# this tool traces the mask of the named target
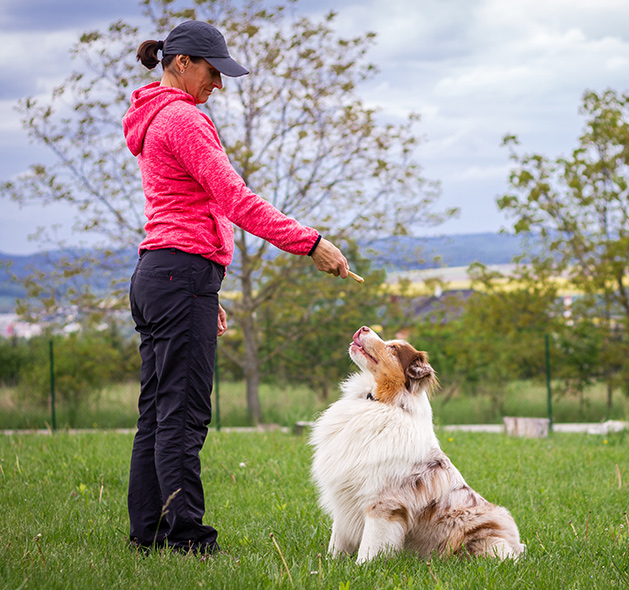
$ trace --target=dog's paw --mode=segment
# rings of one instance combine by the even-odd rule
[[[370,549],[360,548],[357,557],[356,562],[358,566],[362,564],[370,561],[375,558],[378,554],[377,549]]]

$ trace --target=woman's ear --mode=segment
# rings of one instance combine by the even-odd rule
[[[188,66],[189,66],[190,60],[189,56],[185,55],[177,55],[175,59],[175,63],[177,70],[181,73],[183,73]]]

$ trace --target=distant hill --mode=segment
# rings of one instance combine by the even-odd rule
[[[522,252],[522,237],[495,233],[477,233],[424,238],[405,236],[384,238],[362,245],[363,255],[372,260],[374,266],[392,271],[436,268],[440,266],[454,267],[467,266],[474,262],[479,262],[489,265],[509,263],[515,255]],[[0,254],[0,312],[12,311],[15,299],[23,295],[23,288],[11,278],[14,273],[19,279],[27,276],[35,268],[44,272],[52,270],[55,262],[68,253],[54,251],[23,256]],[[118,272],[121,279],[131,275],[137,259],[135,249],[121,252],[124,262]]]
[[[365,245],[365,255],[373,260],[376,266],[385,268],[390,271],[397,270],[406,270],[427,269],[441,267],[465,267],[475,262],[480,262],[487,265],[506,264],[512,261],[513,257],[523,252],[523,240],[521,236],[493,233],[479,233],[419,238],[421,237],[397,236],[377,240]],[[526,239],[531,242],[531,236]]]
[[[12,255],[0,253],[0,313],[9,313],[13,311],[16,298],[22,297],[25,292],[19,280],[25,278],[35,270],[45,273],[52,272],[57,262],[63,258],[78,258],[87,252],[84,250],[72,250],[43,252],[30,255]],[[106,289],[110,283],[110,278],[126,278],[130,277],[137,260],[137,250],[131,249],[118,253],[123,262],[113,273],[102,270],[90,277],[90,284],[98,289]]]

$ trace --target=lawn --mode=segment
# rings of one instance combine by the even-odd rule
[[[157,553],[144,557],[127,548],[126,491],[131,435],[108,433],[0,436],[0,586],[13,589],[220,588],[241,590],[266,588],[355,589],[434,588],[445,589],[518,588],[605,589],[629,587],[629,432],[603,436],[554,434],[546,439],[512,439],[500,434],[440,433],[443,447],[473,487],[488,499],[511,509],[529,551],[518,563],[482,559],[421,561],[411,555],[400,555],[357,567],[352,559],[328,559],[325,554],[331,524],[318,508],[315,491],[309,480],[310,451],[305,438],[283,433],[233,433],[212,431],[202,453],[207,512],[205,519],[219,530],[219,541],[226,553],[206,563],[192,557]]]

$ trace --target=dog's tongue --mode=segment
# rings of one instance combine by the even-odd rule
[[[362,346],[360,340],[361,329],[358,329],[353,336],[353,342],[359,346],[363,347]]]

